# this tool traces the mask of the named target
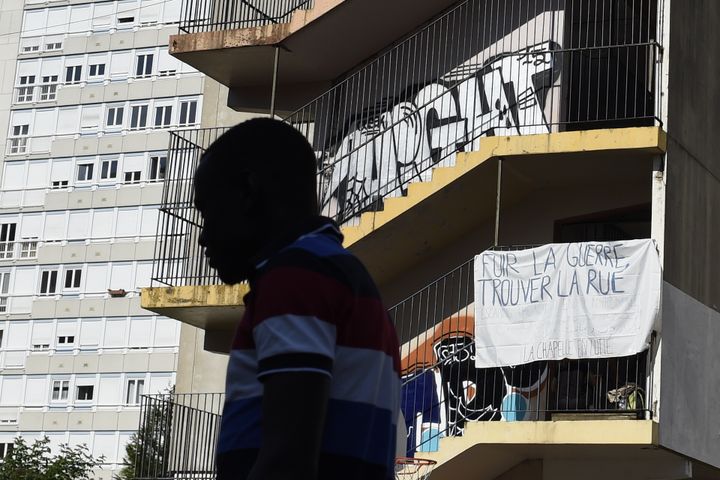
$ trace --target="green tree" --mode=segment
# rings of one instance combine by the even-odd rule
[[[17,437],[14,442],[12,452],[4,458],[0,465],[0,480],[90,480],[93,470],[103,463],[105,457],[93,458],[85,444],[72,447],[66,444],[60,445],[60,452],[55,455],[51,455],[50,441],[48,437],[35,440],[32,444],[28,444],[22,437]]]
[[[130,439],[125,448],[125,455],[123,461],[124,466],[116,476],[114,480],[133,480],[137,478],[164,478],[169,476],[168,470],[170,451],[170,428],[172,424],[173,405],[171,393],[167,393],[156,397],[147,397],[143,406],[142,420],[139,430]]]

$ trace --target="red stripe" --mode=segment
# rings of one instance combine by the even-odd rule
[[[396,333],[382,303],[378,298],[366,297],[356,297],[346,285],[328,276],[305,269],[293,267],[276,267],[261,278],[255,290],[255,295],[246,307],[246,313],[238,329],[233,346],[234,349],[255,349],[251,329],[267,318],[289,314],[314,317],[335,325],[337,329],[337,344],[341,346],[379,350],[394,358],[395,371],[400,371],[399,347]]]

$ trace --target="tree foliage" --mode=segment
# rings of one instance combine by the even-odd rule
[[[125,448],[125,455],[123,461],[124,466],[114,480],[133,480],[137,478],[164,478],[169,476],[168,469],[170,453],[170,439],[173,410],[173,405],[171,392],[157,397],[147,397],[144,403],[140,429],[130,439]]]
[[[103,463],[105,457],[94,458],[85,444],[72,447],[66,444],[60,445],[60,452],[53,456],[51,452],[50,441],[48,437],[35,440],[32,444],[28,444],[21,436],[14,440],[12,451],[0,463],[0,480],[90,480],[93,470]]]

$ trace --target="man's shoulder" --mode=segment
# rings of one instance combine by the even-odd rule
[[[336,239],[329,235],[319,234],[315,234],[302,237],[268,259],[262,270],[261,277],[282,272],[299,278],[320,276],[348,287],[360,295],[377,295],[377,289],[370,275],[363,264],[357,257],[342,246]]]

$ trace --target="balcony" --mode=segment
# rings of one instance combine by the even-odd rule
[[[185,0],[180,27],[182,33],[170,38],[170,54],[230,88],[229,106],[241,111],[266,111],[270,103],[275,47],[280,47],[276,105],[279,111],[293,111],[331,87],[340,76],[453,4],[454,0],[436,0],[431,2],[366,0],[245,0],[237,2],[230,0]]]

